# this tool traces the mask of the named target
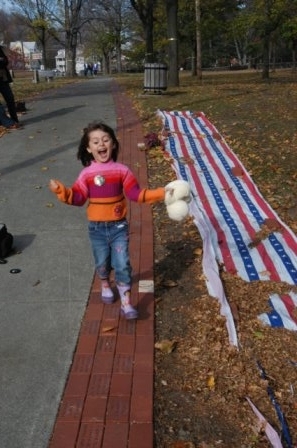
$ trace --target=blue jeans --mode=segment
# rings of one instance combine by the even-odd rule
[[[132,271],[129,254],[129,232],[128,223],[125,219],[120,221],[102,222],[98,222],[90,221],[88,227],[90,240],[95,261],[95,267],[98,274],[101,279],[109,278],[111,270],[114,269],[116,282],[119,284],[131,285],[131,275]]]
[[[15,122],[10,118],[6,115],[6,112],[4,107],[1,103],[0,105],[0,125],[5,126],[3,127],[8,127],[14,124]]]
[[[0,92],[2,95],[6,103],[8,110],[10,116],[13,121],[17,123],[19,122],[16,109],[15,102],[14,94],[13,93],[9,83],[7,82],[0,82]]]

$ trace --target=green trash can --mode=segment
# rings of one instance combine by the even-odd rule
[[[148,92],[157,93],[161,93],[167,89],[167,65],[163,63],[146,63],[144,66],[144,91]]]

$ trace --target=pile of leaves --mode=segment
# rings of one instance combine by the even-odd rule
[[[175,223],[169,220],[162,205],[155,205],[154,210],[155,245],[156,343],[155,419],[156,447],[184,448],[191,447],[212,448],[218,446],[226,448],[271,447],[264,433],[264,422],[261,426],[255,416],[247,399],[251,400],[276,430],[282,427],[267,391],[268,387],[272,387],[288,421],[291,434],[297,434],[297,397],[295,391],[297,376],[297,340],[295,334],[283,329],[273,329],[262,325],[257,316],[268,310],[268,296],[274,292],[288,292],[288,285],[269,282],[259,282],[247,283],[238,277],[222,271],[221,276],[225,291],[234,316],[240,345],[238,350],[229,344],[225,319],[220,315],[218,300],[208,295],[201,264],[203,255],[201,238],[191,218],[182,223]],[[160,158],[151,152],[148,156],[151,178],[160,176]],[[265,370],[269,379],[263,379],[258,362]],[[170,175],[170,167],[164,168],[163,176]]]
[[[272,447],[265,433],[267,422],[275,429],[285,447],[297,447],[297,333],[286,330],[267,327],[260,322],[258,315],[269,310],[268,297],[273,292],[288,292],[288,285],[268,281],[247,283],[237,276],[221,271],[221,280],[234,317],[239,343],[238,349],[231,345],[228,338],[225,319],[221,316],[217,300],[208,294],[202,269],[202,239],[191,218],[179,224],[170,220],[162,203],[153,206],[154,226],[155,297],[155,335],[156,339],[154,415],[155,423],[155,448],[267,448]],[[119,80],[133,97],[135,106],[143,120],[146,132],[160,132],[160,124],[156,118],[156,109],[202,111],[208,116],[249,171],[261,192],[283,221],[296,233],[297,229],[297,133],[296,129],[297,109],[297,92],[295,75],[288,72],[273,73],[270,83],[264,85],[258,73],[205,75],[202,84],[184,74],[179,88],[170,89],[160,97],[146,96],[136,93],[141,80],[124,78]],[[176,177],[160,145],[146,150],[151,187],[163,185]],[[258,236],[257,244],[273,230],[268,222]],[[251,407],[252,402],[262,414],[263,420],[259,421]],[[283,423],[277,410],[283,412]],[[284,428],[288,428],[289,436],[285,433]]]
[[[155,147],[162,146],[162,141],[159,136],[158,133],[154,132],[152,132],[150,133],[145,135],[144,138],[145,147],[148,149],[154,148]]]
[[[7,129],[3,126],[0,126],[0,138],[7,133]]]

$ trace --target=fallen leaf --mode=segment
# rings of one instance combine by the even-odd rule
[[[214,389],[215,385],[215,379],[213,375],[211,375],[208,377],[207,384],[208,388],[212,390]]]
[[[193,252],[194,255],[199,255],[200,256],[202,254],[203,250],[202,248],[196,248]]]
[[[255,337],[259,339],[263,339],[264,338],[264,334],[263,333],[259,331],[255,331],[254,334]]]
[[[239,320],[239,314],[237,305],[234,303],[230,303],[230,307],[232,315],[234,320],[237,321]]]
[[[282,228],[281,224],[275,219],[270,219],[268,218],[264,220],[264,225],[268,227],[268,229],[276,231],[280,231]]]
[[[178,283],[176,281],[170,280],[164,280],[166,281],[162,282],[162,285],[166,287],[174,287],[178,286]]]
[[[236,166],[231,169],[232,174],[237,177],[241,177],[245,174],[244,173],[243,169],[239,166]]]
[[[212,136],[215,140],[221,140],[222,139],[221,135],[217,132],[214,132]]]
[[[102,332],[104,333],[112,331],[116,329],[118,327],[114,326],[106,326],[102,328]]]
[[[170,444],[170,448],[195,448],[195,446],[192,442],[184,441],[177,441]],[[206,445],[205,448],[207,448]]]
[[[258,273],[262,276],[266,276],[270,277],[271,273],[270,271],[266,270],[265,270]]]
[[[164,353],[168,354],[172,352],[173,352],[176,347],[177,343],[176,341],[164,340],[155,343],[155,348],[158,349]]]

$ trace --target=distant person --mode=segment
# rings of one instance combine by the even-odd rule
[[[13,81],[10,73],[8,69],[9,60],[4,51],[3,47],[0,45],[0,92],[5,100],[10,117],[13,121],[12,126],[16,128],[21,127],[19,122],[16,108],[14,95],[10,86]]]
[[[93,64],[92,63],[88,63],[87,68],[88,66],[88,71],[92,77],[93,75]]]
[[[88,64],[86,63],[84,63],[84,75],[87,76],[88,72]]]
[[[99,64],[98,63],[94,63],[93,68],[93,74],[96,76],[98,73]]]
[[[114,294],[110,284],[110,274],[114,268],[116,285],[120,295],[121,303],[121,314],[127,319],[137,319],[138,313],[131,303],[131,296],[132,270],[129,255],[129,231],[127,217],[127,199],[141,204],[146,203],[150,204],[159,201],[166,200],[166,195],[172,195],[174,188],[168,190],[164,187],[153,189],[141,188],[135,176],[127,166],[117,161],[119,150],[119,143],[113,130],[107,124],[94,122],[88,125],[83,131],[78,150],[77,156],[84,168],[70,189],[58,180],[51,180],[49,187],[57,196],[60,201],[75,206],[82,206],[88,201],[87,213],[89,237],[95,262],[96,271],[101,281],[101,299],[103,303],[110,304],[114,302]]]

